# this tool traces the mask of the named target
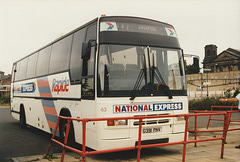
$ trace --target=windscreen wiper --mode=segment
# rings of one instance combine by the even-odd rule
[[[157,90],[159,90],[159,85],[162,85],[163,88],[162,88],[164,92],[168,95],[169,99],[172,99],[172,94],[169,88],[166,84],[159,70],[155,65],[155,58],[153,54],[152,57],[152,65],[149,70],[150,70],[150,83],[154,84],[154,78],[156,79],[159,84],[158,83]],[[148,53],[150,53],[150,50],[148,50]]]
[[[152,76],[153,75],[155,77],[159,84],[157,86],[157,90],[160,90],[159,86],[161,85],[162,88],[161,89],[168,95],[169,99],[173,99],[172,94],[169,88],[165,83],[162,76],[161,75],[161,74],[157,68],[156,67],[152,67],[151,70],[153,70]],[[147,70],[145,67],[143,70],[142,68],[139,74],[136,82],[132,91],[132,94],[130,100],[134,100],[135,99],[137,90],[139,90],[139,89],[144,78],[145,78],[145,85],[147,86],[149,84],[153,85],[155,83],[147,83]]]
[[[145,79],[145,85],[147,85],[147,74],[146,61],[145,54],[143,54],[143,58],[142,62],[143,60],[142,64],[143,62],[143,67],[140,71],[137,79],[133,89],[132,92],[130,99],[130,100],[134,100],[136,96],[136,91],[139,90],[140,87],[142,83],[143,79]]]
[[[147,49],[148,57],[149,73],[150,77],[150,81],[151,82],[147,83],[147,73],[145,53],[143,56],[144,56],[143,62],[144,68],[142,69],[141,70],[139,74],[136,82],[132,91],[132,93],[130,99],[131,100],[135,100],[137,89],[138,91],[142,83],[143,79],[145,79],[145,85],[146,87],[150,85],[149,89],[151,86],[153,89],[154,85],[154,78],[156,79],[158,83],[157,90],[159,90],[159,85],[161,85],[163,91],[168,95],[169,99],[172,99],[172,94],[168,86],[166,85],[164,80],[158,68],[154,66],[155,59],[154,58],[154,54],[153,57],[152,62],[153,66],[150,66],[150,59],[149,61],[150,56],[149,54],[150,52],[149,46]]]
[[[136,96],[136,92],[139,88],[140,87],[143,80],[145,77],[145,84],[147,84],[147,71],[146,67],[142,69],[141,69],[136,82],[132,91],[132,94],[130,100],[134,100]]]
[[[154,66],[151,67],[152,73],[152,77],[154,76],[158,82],[159,83],[157,87],[157,90],[159,90],[159,85],[160,85],[164,88],[162,88],[164,92],[168,95],[169,99],[170,99],[174,98],[172,96],[172,94],[168,86],[166,85],[164,80],[159,70],[159,69]],[[154,78],[151,79],[154,80]]]

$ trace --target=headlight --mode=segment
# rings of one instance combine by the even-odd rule
[[[185,117],[177,117],[176,120],[179,121],[184,121],[185,119]]]
[[[128,125],[128,120],[107,120],[107,125],[110,126],[115,126]]]

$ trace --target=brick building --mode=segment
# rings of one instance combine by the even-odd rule
[[[4,75],[4,72],[0,71],[0,97],[9,92],[10,92],[11,77],[11,76],[10,74],[6,75]]]
[[[240,50],[229,48],[223,51],[218,55],[217,54],[217,46],[215,45],[206,45],[205,48],[205,56],[203,62],[203,68],[206,69],[211,69],[211,72],[223,72],[236,71],[240,70]]]
[[[227,89],[231,88],[233,89],[240,88],[240,50],[229,48],[223,51],[219,54],[217,56],[217,46],[215,45],[206,45],[205,48],[205,56],[203,62],[203,69],[207,69],[208,70],[203,70],[204,73],[186,75],[187,86],[188,90],[188,94],[191,98],[211,96],[223,96],[223,94]]]

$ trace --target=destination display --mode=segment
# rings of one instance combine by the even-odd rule
[[[161,35],[173,37],[177,37],[175,30],[172,28],[160,26],[145,24],[130,23],[114,22],[101,22],[100,27],[100,32],[106,31],[110,31],[131,32],[146,33],[150,34]]]

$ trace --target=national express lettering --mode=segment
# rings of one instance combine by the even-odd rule
[[[143,105],[145,104],[131,105],[132,104],[126,105],[113,105],[113,112],[116,113],[127,113],[142,112],[146,112],[163,111],[178,110],[182,110],[183,108],[182,102],[176,102],[174,103],[161,103],[149,104]]]

